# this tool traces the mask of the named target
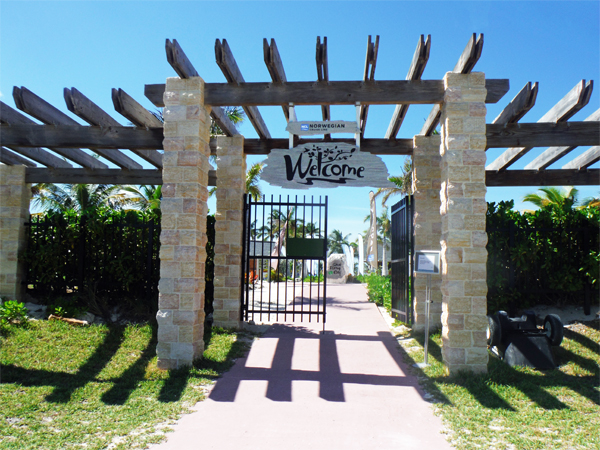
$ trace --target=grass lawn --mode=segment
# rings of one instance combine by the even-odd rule
[[[429,344],[429,367],[422,369],[412,368],[419,377],[424,388],[432,397],[436,411],[442,417],[449,434],[449,441],[458,449],[513,449],[517,450],[538,449],[600,449],[600,321],[572,325],[565,329],[565,339],[559,348],[552,348],[560,368],[549,371],[541,371],[518,367],[511,367],[491,355],[487,375],[461,374],[447,377],[441,359],[441,340],[439,332],[431,337]],[[423,362],[423,333],[410,332],[399,339],[405,357],[409,363]]]
[[[11,326],[0,329],[0,449],[63,449],[67,448],[116,449],[143,448],[145,444],[162,440],[166,427],[203,397],[207,386],[232,365],[234,359],[243,355],[249,346],[250,334],[213,329],[203,359],[192,368],[163,372],[156,369],[156,330],[148,325],[74,327],[61,322],[31,322],[28,328]]]

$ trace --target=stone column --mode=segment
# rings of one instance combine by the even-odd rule
[[[170,369],[192,364],[193,360],[202,356],[203,352],[205,267],[206,255],[206,223],[208,191],[210,107],[204,107],[204,82],[199,76],[190,79],[168,78],[164,97],[164,143],[161,236],[161,276],[159,284],[158,339],[157,352],[159,369]]]
[[[462,74],[448,73],[444,76],[445,94],[441,120],[442,125],[441,160],[441,203],[442,235],[441,239],[442,255],[442,287],[443,301],[442,325],[443,359],[451,373],[462,370],[484,373],[487,369],[488,355],[486,345],[486,298],[487,292],[486,271],[487,251],[485,183],[486,137],[485,75],[481,73]]]
[[[226,137],[220,135],[217,139],[217,179],[218,186],[216,191],[217,205],[215,232],[214,325],[227,328],[240,327],[241,323],[240,317],[241,269],[242,240],[243,196],[245,189],[246,160],[243,152],[244,136]]]
[[[414,196],[414,246],[416,251],[423,250],[440,250],[441,229],[440,206],[440,163],[441,159],[440,152],[441,135],[426,136],[416,135],[413,141],[413,185],[412,189]],[[424,329],[426,322],[426,293],[427,275],[414,273],[414,319],[413,328],[417,330]],[[440,276],[432,276],[432,286],[430,310],[430,323],[432,327],[441,326],[442,301]]]
[[[5,296],[12,300],[22,300],[22,281],[24,277],[24,265],[18,260],[19,253],[25,249],[26,243],[25,223],[29,221],[29,205],[31,192],[25,181],[26,167],[21,165],[10,166],[0,165],[0,296]]]

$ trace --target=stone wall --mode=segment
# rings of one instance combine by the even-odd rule
[[[26,167],[21,165],[10,166],[0,165],[0,296],[5,296],[11,299],[21,300],[22,290],[22,281],[24,274],[24,265],[18,261],[18,254],[25,249],[26,242],[25,223],[29,221],[29,205],[31,194],[29,187],[25,182],[25,175]]]
[[[412,189],[414,196],[414,245],[415,251],[424,250],[440,250],[441,228],[440,205],[440,179],[441,175],[440,164],[441,159],[440,150],[441,136],[422,136],[414,136],[413,149],[413,184]],[[426,306],[426,294],[427,274],[419,273],[414,273],[414,319],[413,328],[417,330],[424,329],[426,322],[425,310]],[[432,327],[441,327],[442,300],[441,289],[441,277],[434,275],[432,281],[430,312],[430,323]]]
[[[217,139],[217,207],[215,229],[215,241],[214,314],[214,325],[221,327],[237,327],[241,325],[240,311],[241,307],[240,296],[242,287],[241,279],[242,233],[243,203],[243,195],[245,191],[246,161],[243,152],[244,136],[226,137],[220,135]]]
[[[206,217],[207,213],[210,125],[210,108],[204,108],[204,82],[199,76],[190,79],[168,78],[164,95],[164,144],[161,234],[161,276],[159,284],[158,339],[157,352],[159,369],[169,369],[188,365],[203,354],[205,266],[206,256]]]
[[[440,148],[441,160],[441,208],[442,234],[441,238],[442,258],[442,291],[443,299],[442,325],[443,359],[451,373],[461,370],[483,372],[487,370],[488,354],[486,344],[486,298],[487,292],[486,271],[487,251],[485,183],[486,111],[485,100],[486,94],[484,73],[459,74],[447,73],[445,77],[445,97],[442,109],[442,140]]]

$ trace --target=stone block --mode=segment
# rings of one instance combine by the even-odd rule
[[[472,347],[466,350],[466,364],[471,365],[487,365],[488,361],[488,352],[487,348]]]
[[[470,280],[472,281],[465,281],[464,286],[464,296],[486,296],[488,291],[487,286],[487,282],[484,280],[474,280],[476,281]]]
[[[167,343],[171,343],[178,342],[179,330],[180,327],[173,325],[162,325],[164,326],[159,326],[158,330],[157,335],[159,342]]]
[[[443,359],[446,364],[449,368],[459,365],[464,364],[466,360],[466,352],[464,348],[454,348],[450,347],[448,342],[443,342],[442,353]]]
[[[471,314],[471,297],[449,296],[444,296],[443,301],[443,307],[449,314],[453,313],[460,314]]]
[[[464,317],[464,326],[465,330],[485,332],[488,326],[488,321],[486,315],[476,314],[465,314]]]

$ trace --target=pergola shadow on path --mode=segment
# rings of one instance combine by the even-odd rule
[[[411,155],[413,159],[414,225],[415,250],[441,248],[442,270],[441,279],[433,284],[434,319],[443,326],[443,358],[452,373],[459,370],[486,371],[488,358],[486,343],[486,266],[485,193],[488,186],[598,185],[600,170],[589,167],[600,159],[600,109],[581,121],[569,120],[590,101],[594,82],[582,80],[536,123],[520,122],[533,107],[538,94],[538,83],[527,83],[492,122],[486,120],[486,103],[498,103],[509,90],[509,79],[488,79],[484,73],[473,71],[483,51],[483,35],[472,35],[453,69],[441,80],[422,79],[431,49],[431,36],[421,36],[404,80],[375,80],[379,40],[369,37],[362,81],[330,81],[326,38],[316,40],[316,81],[288,81],[275,40],[263,40],[264,59],[271,82],[246,82],[226,40],[215,40],[215,58],[227,82],[221,83],[205,82],[176,40],[166,40],[166,58],[178,76],[145,87],[145,95],[155,106],[164,107],[164,124],[122,89],[114,88],[111,94],[115,110],[134,126],[124,126],[77,89],[64,88],[65,107],[80,120],[76,120],[23,86],[13,88],[14,108],[0,101],[0,203],[2,207],[0,261],[0,294],[19,299],[22,291],[23,266],[18,257],[25,244],[25,224],[29,217],[30,183],[163,184],[158,346],[159,367],[166,369],[189,365],[203,353],[204,301],[204,276],[208,187],[218,185],[215,257],[215,325],[241,326],[243,184],[246,154],[269,154],[271,150],[317,142],[348,142],[361,151],[379,155]],[[257,107],[278,105],[289,122],[291,105],[320,105],[323,121],[331,120],[330,105],[347,105],[358,108],[359,139],[334,139],[328,134],[319,139],[273,138]],[[369,106],[389,103],[396,106],[386,134],[379,139],[364,138]],[[433,107],[422,130],[412,139],[396,138],[411,104],[429,104]],[[241,105],[259,138],[243,138],[221,108]],[[424,277],[415,276],[415,327],[424,325]],[[549,147],[522,170],[511,168],[522,156],[537,147]],[[548,168],[579,146],[593,146],[558,169]],[[497,159],[486,166],[486,149],[507,148]],[[218,124],[224,136],[210,137],[211,122]],[[217,171],[213,170],[208,161],[211,154],[221,159]],[[440,136],[432,135],[441,124]]]

